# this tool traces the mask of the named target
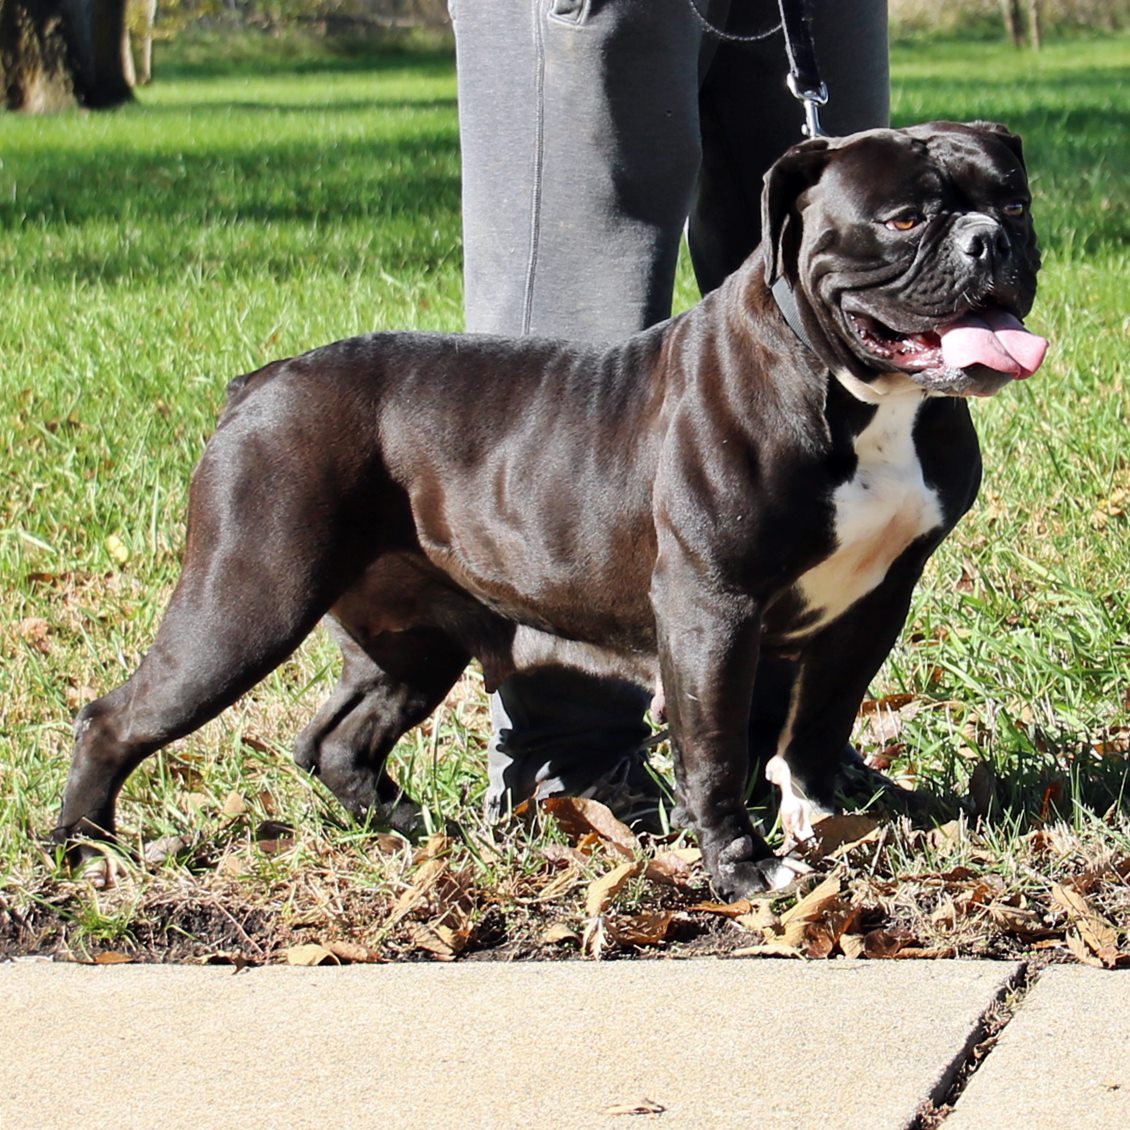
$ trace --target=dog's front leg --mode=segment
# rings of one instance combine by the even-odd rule
[[[661,564],[653,581],[653,601],[656,609],[661,674],[674,747],[679,798],[688,822],[698,833],[705,867],[716,891],[724,898],[738,898],[787,885],[796,875],[774,855],[763,837],[754,829],[744,802],[749,768],[748,726],[761,627],[761,609],[748,594],[704,590],[679,583],[674,570]]]

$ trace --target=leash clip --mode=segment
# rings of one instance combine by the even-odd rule
[[[819,107],[826,105],[829,97],[828,89],[822,81],[815,88],[808,84],[802,87],[795,72],[790,70],[786,79],[787,87],[794,97],[802,103],[805,116],[804,133],[807,138],[825,137],[829,136],[822,126],[819,117]]]
[[[803,105],[805,120],[803,132],[807,138],[828,137],[828,133],[822,128],[819,117],[819,107],[828,103],[828,89],[821,79],[810,28],[806,19],[805,0],[778,0],[783,35],[788,65],[787,88]]]

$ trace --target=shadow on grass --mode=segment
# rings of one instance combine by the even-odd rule
[[[363,100],[318,102],[306,100],[285,101],[227,101],[207,100],[149,104],[143,108],[133,107],[128,112],[146,115],[176,115],[225,111],[241,114],[294,115],[361,114],[376,111],[393,114],[404,112],[449,112],[454,115],[457,105],[456,98],[416,99],[375,96]]]
[[[177,45],[166,52],[157,47],[155,69],[157,80],[193,81],[235,77],[242,73],[259,78],[292,75],[324,75],[329,79],[336,75],[423,73],[440,77],[450,74],[454,64],[454,48],[418,49],[353,41],[333,42],[305,40],[289,47],[282,42],[243,35],[236,37],[245,49],[234,54],[222,47],[218,38],[203,38]]]
[[[1005,766],[995,766],[988,759],[976,765],[965,792],[959,792],[941,782],[925,780],[921,783],[922,813],[911,813],[918,825],[926,828],[963,815],[984,825],[1024,833],[1056,821],[1078,824],[1101,819],[1113,813],[1130,814],[1130,760],[1124,755],[1101,758],[1089,756],[1031,756],[1022,753]]]
[[[30,240],[28,229],[39,229],[56,244],[47,255],[27,254],[19,263],[21,278],[31,281],[58,279],[60,275],[106,281],[144,271],[150,278],[182,274],[185,256],[205,245],[213,252],[230,239],[228,269],[234,271],[244,253],[254,262],[277,255],[292,265],[295,238],[309,254],[315,226],[331,244],[342,229],[360,223],[404,265],[434,256],[438,231],[448,243],[458,238],[459,202],[458,146],[454,128],[396,138],[261,141],[253,149],[202,145],[174,153],[157,149],[45,151],[15,169],[11,161],[0,174],[0,228]],[[121,229],[121,240],[85,239],[78,229]],[[284,229],[257,239],[250,229]],[[243,241],[227,230],[248,227]]]
[[[1020,767],[1011,767],[1001,772],[985,771],[975,786],[974,807],[991,822],[1022,822],[1029,827],[1036,827],[1051,820],[1060,819],[1070,822],[1087,812],[1099,818],[1112,810],[1130,813],[1130,765],[1125,756],[1112,757],[1087,763],[1082,757],[1064,765],[1045,758]]]

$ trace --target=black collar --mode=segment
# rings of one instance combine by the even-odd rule
[[[786,322],[794,333],[807,348],[815,352],[815,348],[801,321],[794,293],[786,278],[782,275],[777,278],[771,287],[771,293]]]

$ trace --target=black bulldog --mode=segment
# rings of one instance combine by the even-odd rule
[[[184,568],[153,646],[128,682],[83,709],[56,838],[113,835],[115,798],[128,774],[148,755],[202,725],[278,666],[327,614],[345,653],[341,683],[298,739],[297,761],[319,775],[350,812],[408,828],[419,813],[383,769],[393,743],[437,707],[471,658],[480,660],[489,688],[516,670],[559,664],[661,687],[675,744],[681,813],[698,834],[710,879],[722,896],[743,896],[789,882],[793,873],[753,827],[743,799],[755,771],[780,786],[784,826],[803,838],[814,812],[832,806],[839,761],[865,690],[900,632],[923,564],[975,498],[982,468],[966,397],[988,395],[1038,369],[1047,344],[1021,326],[1034,300],[1039,260],[1019,139],[999,125],[942,123],[800,143],[770,169],[763,194],[763,243],[740,270],[691,311],[609,348],[545,340],[390,332],[345,340],[238,378],[192,481]]]

